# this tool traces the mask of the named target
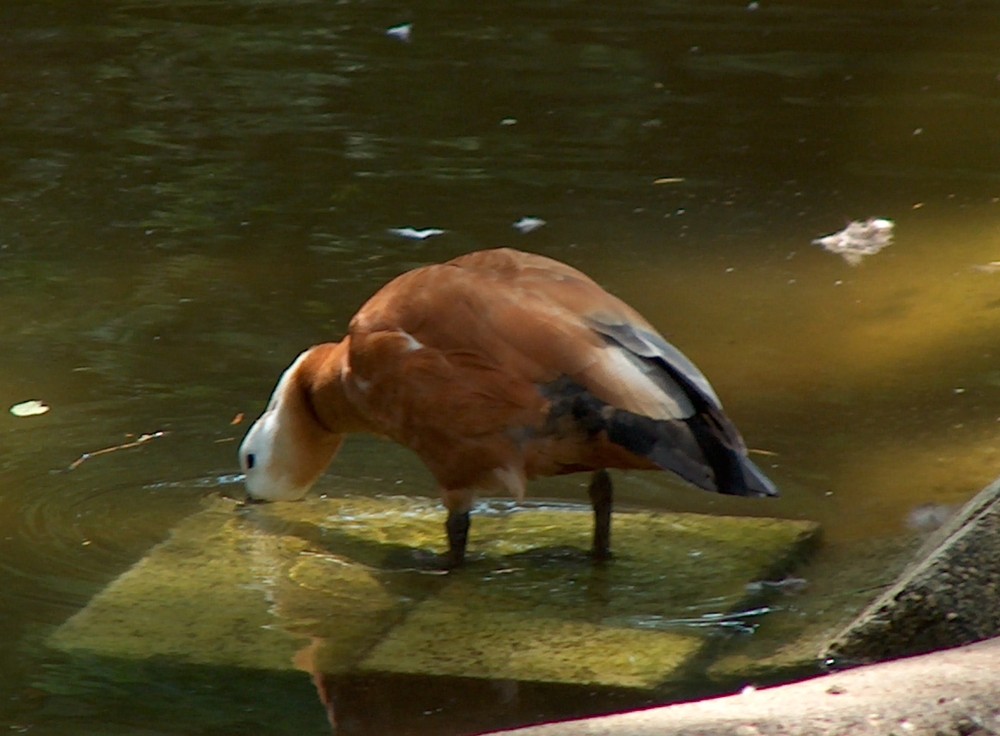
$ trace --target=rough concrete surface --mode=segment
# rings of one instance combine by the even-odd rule
[[[1000,733],[1000,637],[967,646],[849,670],[796,683],[718,698],[590,719],[551,724],[493,733],[497,736],[646,736],[665,734],[673,736],[764,736],[848,736],[896,734],[903,736],[995,736]]]
[[[882,594],[832,641],[823,656],[848,663],[872,662],[938,650],[1000,635],[1000,481],[996,481],[978,494],[928,540],[894,585]]]

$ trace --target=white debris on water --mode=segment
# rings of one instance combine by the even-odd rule
[[[11,415],[18,417],[26,417],[42,415],[50,411],[50,406],[43,402],[38,400],[29,400],[15,404],[8,409]]]
[[[996,273],[1000,272],[1000,261],[992,261],[982,264],[977,264],[972,267],[975,270],[984,273]]]
[[[957,510],[954,505],[935,503],[926,503],[915,507],[906,514],[906,526],[915,530],[929,532],[941,527]]]
[[[529,233],[542,227],[547,224],[545,220],[540,218],[529,216],[525,216],[520,218],[517,222],[513,223],[513,227],[523,234]]]
[[[399,228],[389,228],[388,232],[399,237],[415,240],[424,240],[428,238],[443,235],[446,231],[439,228],[432,228],[418,229],[411,227],[401,227]]]
[[[413,23],[407,23],[391,27],[385,30],[385,34],[390,37],[401,42],[407,43],[411,42]]]
[[[813,240],[814,244],[819,245],[826,251],[840,255],[852,266],[856,266],[866,257],[876,254],[892,243],[894,222],[884,218],[870,218],[864,221],[856,220],[851,222],[841,231]]]

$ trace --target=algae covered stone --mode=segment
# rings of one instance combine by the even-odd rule
[[[274,623],[261,584],[261,568],[254,560],[276,561],[291,558],[302,549],[299,540],[276,537],[254,539],[239,532],[228,518],[215,514],[195,514],[176,527],[171,536],[92,599],[89,604],[58,628],[49,639],[49,644],[59,650],[130,659],[160,656],[205,665],[238,665],[263,669],[285,668],[289,653],[295,649],[295,639],[279,628],[269,627]]]
[[[622,513],[615,518],[616,558],[608,565],[594,565],[585,551],[589,522],[586,510],[513,507],[494,504],[476,517],[477,545],[486,554],[453,577],[443,590],[419,604],[362,662],[363,669],[379,672],[444,675],[643,688],[652,688],[674,677],[704,647],[703,625],[739,607],[746,598],[746,582],[786,567],[817,530],[811,523],[684,514]]]
[[[51,636],[50,645],[67,652],[134,660],[155,657],[184,664],[348,674],[353,672],[464,677],[640,688],[656,687],[691,662],[705,644],[700,625],[746,604],[745,583],[788,567],[817,529],[808,522],[663,513],[619,513],[615,519],[615,560],[596,565],[589,556],[590,509],[577,505],[519,506],[505,501],[484,502],[475,507],[476,542],[466,568],[447,575],[427,562],[442,543],[443,509],[434,500],[403,498],[311,498],[301,503],[238,508],[220,503],[181,522],[166,540],[112,583]]]
[[[298,535],[294,526],[280,525],[217,508],[190,516],[173,530],[170,537],[103,590],[51,635],[49,644],[59,650],[130,659],[166,657],[180,662],[277,670],[291,669],[298,652],[319,636],[325,644],[321,662],[331,671],[349,668],[360,653],[375,643],[385,627],[398,617],[396,610],[404,599],[386,591],[369,568],[317,548],[306,536]]]

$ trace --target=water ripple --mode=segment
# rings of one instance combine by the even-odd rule
[[[751,634],[755,632],[763,616],[774,611],[774,607],[762,606],[757,608],[728,612],[707,612],[699,616],[675,618],[652,615],[622,617],[611,622],[633,628],[660,630],[695,629],[703,630],[707,629],[711,630]]]

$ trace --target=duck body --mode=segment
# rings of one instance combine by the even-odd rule
[[[279,380],[265,412],[249,430],[239,452],[250,498],[260,500],[289,500],[303,497],[335,455],[345,434],[361,431],[384,435],[412,449],[423,460],[439,484],[448,513],[449,563],[459,565],[464,557],[470,509],[477,491],[505,491],[522,500],[530,478],[594,470],[590,493],[595,510],[595,556],[609,555],[611,485],[605,469],[665,469],[706,490],[746,496],[775,496],[778,490],[748,457],[745,444],[704,375],[637,312],[576,269],[547,257],[506,249],[477,252],[407,272],[382,287],[355,315],[342,342],[317,345],[300,355]]]

